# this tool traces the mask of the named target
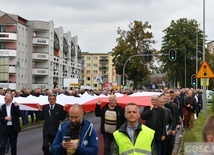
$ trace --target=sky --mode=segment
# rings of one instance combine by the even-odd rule
[[[135,20],[149,23],[152,27],[150,31],[153,33],[154,39],[157,42],[151,46],[155,49],[160,50],[161,46],[162,38],[165,35],[162,31],[169,26],[172,20],[177,20],[181,18],[193,19],[197,20],[200,25],[200,29],[203,29],[203,15],[205,15],[205,34],[206,32],[208,42],[214,40],[214,15],[213,17],[214,0],[205,0],[205,14],[203,14],[203,0],[104,0],[38,0],[34,1],[30,0],[0,0],[0,10],[7,13],[18,15],[28,20],[53,21],[55,28],[62,27],[65,33],[70,31],[72,35],[78,37],[78,42],[82,52],[99,53],[104,53],[111,52],[113,48],[117,45],[116,38],[118,37],[117,33],[118,27],[124,30],[129,30],[128,25]]]

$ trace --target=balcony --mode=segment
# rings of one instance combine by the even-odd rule
[[[36,75],[40,75],[43,76],[44,75],[48,75],[48,68],[33,68],[32,70],[32,74]]]
[[[0,49],[0,56],[12,57],[16,57],[16,49]]]
[[[69,60],[69,56],[65,56],[63,57],[65,60]]]
[[[16,66],[14,65],[9,65],[9,73],[11,73],[15,74],[16,72]]]
[[[99,67],[100,70],[108,70],[108,67],[104,66]]]
[[[44,53],[33,53],[32,55],[32,59],[35,60],[49,60],[49,55]]]
[[[17,34],[15,33],[4,32],[0,32],[0,40],[1,42],[5,42],[16,41],[17,39]]]
[[[46,84],[32,84],[32,88],[34,89],[39,88],[44,89],[48,88],[48,85]]]
[[[36,37],[35,39],[34,37],[32,43],[33,41],[33,45],[37,45],[48,46],[49,44],[49,39],[47,38],[42,38]]]
[[[104,64],[102,63],[108,63],[108,59],[101,58],[100,61],[100,63]]]
[[[13,90],[16,90],[16,83],[1,83],[0,81],[0,87],[2,87],[6,89],[9,88]]]

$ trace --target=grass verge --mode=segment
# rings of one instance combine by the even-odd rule
[[[214,111],[213,113],[211,106],[207,106],[207,113],[206,117],[203,113],[203,111],[200,112],[199,117],[195,120],[194,125],[194,126],[193,130],[185,129],[182,141],[181,142],[180,150],[179,154],[182,155],[184,154],[184,143],[187,142],[203,142],[202,134],[202,130],[203,126],[206,121],[210,116],[214,115]]]

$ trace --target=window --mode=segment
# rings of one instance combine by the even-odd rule
[[[90,81],[90,77],[87,77],[87,80]]]
[[[87,55],[86,60],[90,60],[90,56],[89,58]]]
[[[98,64],[94,63],[96,64],[93,64],[94,67],[98,67]]]
[[[87,62],[86,67],[90,67],[90,63],[88,63]]]
[[[93,87],[96,88],[97,86],[97,84],[93,84]]]
[[[0,25],[0,32],[7,32],[6,29],[7,29],[6,25]]]
[[[90,74],[90,70],[86,70],[86,73],[89,74]]]
[[[6,49],[6,43],[0,43],[0,49]]]
[[[8,78],[9,74],[9,66],[8,68],[9,58],[7,57],[1,57],[0,60],[0,81],[2,81],[7,82],[9,80],[9,76]]]
[[[96,70],[93,71],[95,75],[96,74],[99,72]]]
[[[98,57],[96,56],[94,56],[94,60],[98,60]]]

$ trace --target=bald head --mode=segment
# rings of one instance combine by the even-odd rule
[[[70,107],[69,112],[70,114],[70,110],[72,113],[74,111],[78,112],[83,113],[83,110],[81,105],[79,104],[74,104]]]
[[[74,128],[76,128],[80,126],[83,120],[83,111],[82,106],[78,104],[74,104],[74,106],[73,104],[69,110],[69,117],[71,122],[71,126]]]

